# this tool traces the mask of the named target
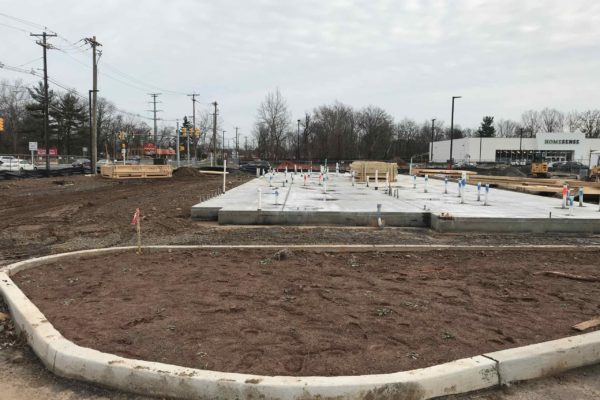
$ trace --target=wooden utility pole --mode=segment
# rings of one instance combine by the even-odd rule
[[[213,120],[213,135],[212,146],[213,160],[213,164],[210,166],[214,166],[216,165],[216,161],[217,153],[216,155],[217,147],[217,118],[218,112],[217,107],[218,103],[216,101],[212,103],[214,107]]]
[[[196,138],[196,127],[195,118],[196,114],[195,111],[196,97],[200,94],[193,93],[191,94],[186,95],[192,98],[193,109],[192,122],[193,128],[192,133]],[[189,162],[189,134],[188,136],[188,164]],[[195,158],[197,155],[197,142],[196,140],[195,153]]]
[[[238,129],[240,128],[236,126],[235,128],[236,136],[235,138],[236,156],[238,159],[238,163],[239,161],[239,142]]]
[[[42,41],[35,41],[38,45],[42,46],[43,50],[44,83],[44,126],[43,130],[44,134],[45,158],[46,164],[46,169],[48,176],[50,171],[49,154],[48,123],[49,125],[49,100],[48,85],[47,62],[47,49],[52,47],[47,42],[47,37],[54,37],[58,35],[54,34],[47,34],[45,31],[41,34],[31,34],[29,36],[42,37]]]
[[[148,94],[153,98],[153,110],[149,110],[153,112],[153,120],[154,124],[153,129],[153,140],[155,147],[155,149],[158,145],[157,140],[157,112],[162,112],[162,110],[157,110],[156,106],[157,104],[157,97],[162,94],[160,93],[152,93]]]
[[[97,161],[97,146],[98,142],[97,129],[97,91],[98,93],[97,84],[97,73],[98,51],[96,47],[103,46],[97,41],[95,35],[91,38],[85,38],[84,42],[92,46],[93,54],[93,81],[91,113],[92,117],[91,138],[91,158],[90,156],[91,163],[92,175],[97,173],[96,165]]]

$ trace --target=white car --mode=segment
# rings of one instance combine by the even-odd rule
[[[30,171],[37,170],[36,166],[25,160],[12,159],[8,160],[0,160],[0,171]]]

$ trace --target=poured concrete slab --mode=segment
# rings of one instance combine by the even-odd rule
[[[222,224],[330,225],[375,226],[380,215],[386,226],[430,227],[442,231],[538,232],[600,232],[600,212],[597,204],[584,203],[584,207],[575,206],[571,216],[568,208],[562,209],[561,199],[545,197],[491,188],[488,197],[488,205],[484,205],[484,191],[483,187],[478,202],[476,185],[466,185],[464,203],[458,195],[458,183],[448,181],[448,193],[443,181],[430,179],[425,193],[424,178],[417,178],[415,189],[412,177],[400,175],[395,183],[387,184],[382,180],[378,184],[353,183],[349,176],[329,174],[327,181],[321,182],[316,174],[306,181],[299,175],[279,173],[255,179],[220,196],[193,206],[191,212],[192,218],[203,220],[217,220]],[[259,188],[262,194],[259,211]],[[377,212],[377,204],[381,205],[381,214]],[[483,186],[486,181],[481,177]]]

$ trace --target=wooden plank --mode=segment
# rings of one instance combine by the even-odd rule
[[[578,331],[582,331],[598,326],[600,326],[600,317],[596,318],[576,324],[576,325],[572,326],[572,328]]]

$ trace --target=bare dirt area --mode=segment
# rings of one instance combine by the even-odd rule
[[[132,252],[63,260],[55,264],[24,271],[15,276],[15,280],[61,333],[78,344],[127,357],[213,370],[270,375],[326,376],[388,373],[433,365],[486,352],[544,341],[574,334],[571,325],[597,316],[600,311],[600,278],[597,267],[598,251],[566,252],[499,251],[361,252],[223,250],[146,251],[141,257]],[[569,274],[564,276],[544,273],[556,270]]]
[[[600,245],[600,235],[464,234],[441,234],[425,229],[388,228],[381,230],[370,228],[256,226],[252,227],[219,226],[213,223],[194,222],[189,219],[190,207],[204,196],[214,194],[223,185],[220,177],[183,173],[167,180],[114,181],[82,176],[5,181],[0,181],[0,265],[38,256],[82,249],[135,244],[135,231],[130,224],[135,207],[141,207],[144,244],[360,244],[503,245]],[[53,400],[76,399],[142,399],[142,397],[108,390],[57,377],[47,371],[21,340],[17,340],[9,321],[0,330],[0,343],[13,343],[0,347],[0,398],[11,400],[42,398]],[[600,367],[590,367],[556,377],[513,386],[507,390],[491,390],[457,397],[457,399],[515,400],[552,399],[600,399]],[[253,177],[233,174],[228,177],[228,188],[240,184]],[[8,312],[0,300],[0,311]],[[120,309],[122,303],[112,311]]]

